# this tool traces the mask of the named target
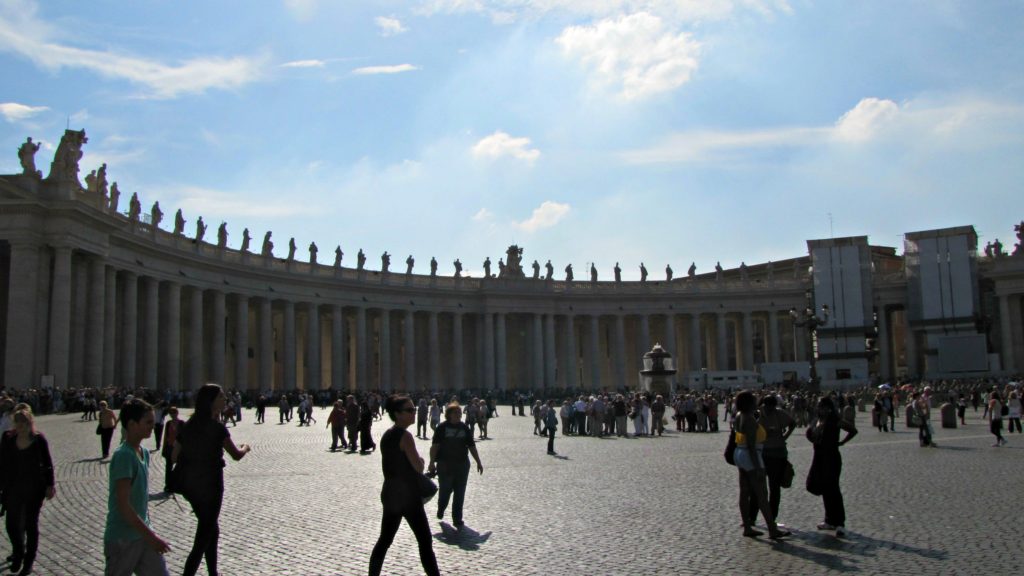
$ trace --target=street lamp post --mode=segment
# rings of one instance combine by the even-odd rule
[[[830,311],[828,305],[821,306],[822,316],[820,316],[816,313],[811,292],[807,291],[806,296],[807,302],[807,306],[803,311],[799,312],[794,308],[789,309],[789,314],[793,318],[794,326],[799,327],[807,327],[808,331],[808,339],[810,346],[810,384],[813,389],[817,389],[818,383],[818,377],[816,368],[817,352],[815,345],[817,338],[817,331],[819,327],[828,323],[830,315]]]

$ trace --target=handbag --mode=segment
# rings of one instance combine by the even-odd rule
[[[423,504],[428,503],[438,491],[438,487],[435,482],[434,482],[424,474],[417,474],[418,488],[419,494]]]
[[[96,435],[101,435],[102,433],[102,428],[101,424],[97,423],[96,432],[95,430]]]
[[[791,488],[795,475],[795,470],[791,462],[787,460],[782,471],[782,475],[780,479],[780,486],[783,488]]]
[[[735,432],[730,431],[728,435],[728,439],[726,448],[723,455],[726,462],[730,465],[736,466],[734,455],[735,450],[737,445],[735,438]]]

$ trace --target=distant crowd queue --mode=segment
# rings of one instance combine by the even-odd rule
[[[39,516],[43,504],[56,496],[54,468],[46,437],[35,428],[36,410],[75,410],[82,420],[96,420],[102,460],[109,459],[109,484],[103,546],[107,575],[168,574],[164,557],[171,546],[153,531],[148,514],[150,452],[140,445],[151,436],[165,463],[163,494],[182,494],[197,517],[196,534],[182,573],[193,576],[205,559],[209,574],[217,574],[220,513],[224,494],[224,453],[238,461],[250,451],[249,445],[235,444],[226,425],[237,426],[245,407],[255,408],[255,422],[264,423],[268,406],[278,406],[278,424],[290,423],[296,411],[300,427],[317,424],[313,407],[333,405],[325,423],[331,434],[331,449],[371,453],[378,449],[370,428],[387,413],[394,425],[379,440],[385,482],[381,492],[383,514],[380,536],[370,558],[370,574],[380,574],[386,552],[403,518],[416,535],[425,572],[439,574],[423,506],[439,491],[437,517],[442,520],[450,503],[455,530],[463,527],[463,505],[472,457],[480,474],[484,468],[474,442],[489,439],[488,422],[498,416],[499,398],[511,405],[511,414],[534,418],[533,434],[547,438],[547,452],[552,455],[558,425],[565,436],[661,436],[669,424],[668,409],[677,432],[694,433],[718,432],[720,421],[730,427],[724,458],[738,469],[740,490],[739,505],[744,537],[763,536],[754,523],[760,513],[773,540],[790,535],[777,521],[782,488],[791,486],[795,472],[788,460],[787,441],[795,429],[803,426],[814,449],[805,489],[822,498],[825,514],[817,529],[845,533],[845,510],[839,484],[843,461],[838,448],[856,436],[855,412],[869,409],[878,432],[895,431],[897,414],[905,413],[908,427],[917,428],[921,446],[935,446],[932,410],[951,411],[964,425],[967,408],[982,409],[998,448],[1008,442],[1002,435],[1004,419],[1010,432],[1021,432],[1021,382],[1011,379],[972,380],[882,384],[841,394],[785,389],[737,392],[683,390],[670,398],[644,392],[586,392],[570,391],[483,393],[465,391],[404,396],[373,392],[344,395],[329,390],[278,394],[227,392],[215,384],[206,384],[193,394],[119,389],[68,391],[60,394],[19,391],[14,397],[0,390],[0,497],[12,550],[7,560],[11,574],[30,575],[39,547]],[[416,425],[416,438],[432,441],[428,460],[420,457],[408,428]],[[195,406],[189,420],[180,420],[178,404]],[[110,452],[116,427],[121,426],[120,445]]]

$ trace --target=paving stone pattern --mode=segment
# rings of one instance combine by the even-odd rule
[[[1008,574],[1021,564],[1019,486],[1024,469],[1024,436],[1010,434],[1008,447],[994,448],[980,413],[970,413],[967,427],[937,431],[938,448],[919,448],[916,433],[899,425],[897,433],[881,433],[869,427],[866,413],[858,414],[861,434],[843,449],[844,467],[842,484],[848,511],[848,536],[841,539],[814,529],[823,516],[821,501],[802,488],[811,457],[811,448],[799,429],[790,440],[790,457],[798,473],[792,489],[784,491],[780,518],[795,534],[782,543],[741,537],[736,471],[722,460],[726,434],[667,433],[663,438],[611,439],[557,437],[558,458],[546,455],[546,441],[532,434],[533,418],[512,416],[506,405],[490,423],[491,439],[478,444],[485,467],[483,477],[472,472],[466,502],[466,532],[454,536],[435,519],[436,500],[427,505],[439,564],[444,574],[808,574],[842,572],[869,574]],[[381,456],[328,452],[327,411],[317,411],[318,426],[277,425],[277,410],[268,410],[268,424],[255,426],[251,410],[231,432],[236,442],[252,444],[254,451],[241,462],[227,462],[225,503],[221,518],[220,565],[222,575],[311,575],[364,574],[380,523]],[[80,422],[77,415],[41,416],[36,422],[50,440],[57,470],[58,497],[43,507],[37,574],[103,574],[102,537],[107,491],[107,463],[98,461],[99,445],[94,422]],[[187,502],[156,498],[150,506],[154,527],[173,547],[167,558],[171,573],[180,573],[196,524]],[[412,532],[403,524],[385,562],[384,574],[422,574]],[[151,492],[162,489],[163,461],[154,451],[150,474]],[[373,431],[378,438],[390,423],[376,422]],[[422,456],[427,454],[428,441],[416,441]]]

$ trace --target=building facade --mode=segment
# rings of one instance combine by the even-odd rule
[[[209,381],[244,390],[336,389],[365,390],[584,388],[591,389],[637,388],[643,354],[658,342],[675,358],[678,383],[695,386],[807,378],[812,358],[823,386],[862,384],[875,377],[886,380],[902,376],[952,377],[1016,371],[1024,364],[1021,297],[1024,293],[1024,251],[1018,245],[1009,256],[990,247],[980,254],[972,226],[907,234],[902,257],[893,248],[870,245],[866,236],[809,241],[807,254],[784,260],[662,281],[563,281],[518,270],[517,247],[509,248],[510,265],[497,276],[478,278],[394,271],[382,262],[381,270],[369,270],[361,253],[356,266],[318,263],[315,246],[301,262],[292,241],[284,258],[274,252],[268,232],[259,253],[249,249],[248,230],[241,250],[227,247],[226,227],[207,237],[204,223],[186,224],[180,214],[166,227],[158,204],[145,213],[134,195],[123,212],[115,184],[108,189],[102,169],[79,183],[77,157],[85,133],[67,132],[46,178],[34,168],[34,158],[22,155],[23,174],[0,176],[0,368],[7,388],[141,386],[154,389],[193,389]],[[789,311],[826,306],[830,312],[813,336]]]

